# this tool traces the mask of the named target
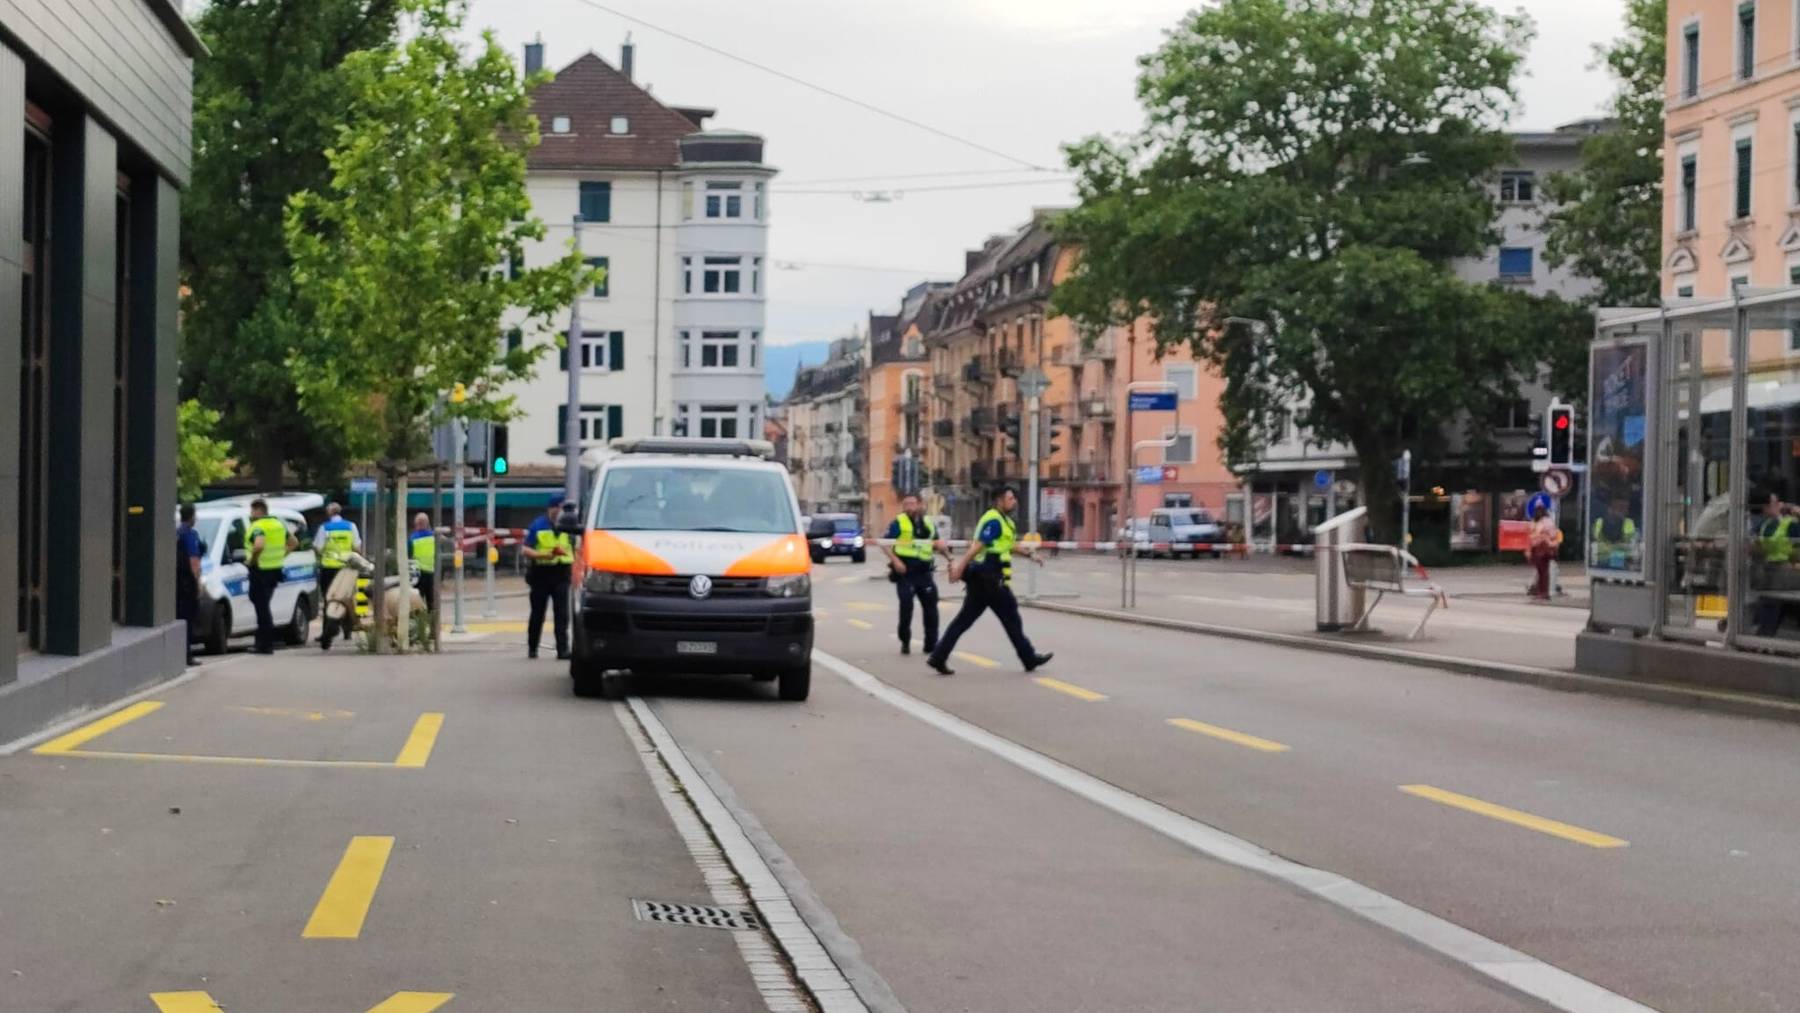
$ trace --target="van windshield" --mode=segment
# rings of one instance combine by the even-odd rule
[[[753,533],[797,533],[797,523],[785,479],[777,472],[674,466],[616,468],[608,473],[600,493],[594,527],[606,530],[666,530]]]
[[[1176,510],[1169,513],[1169,525],[1177,527],[1208,525],[1215,523],[1212,516],[1204,510]]]

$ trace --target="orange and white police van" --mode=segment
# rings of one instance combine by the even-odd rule
[[[584,512],[571,590],[574,599],[571,674],[577,696],[616,696],[619,681],[608,673],[745,674],[762,681],[776,681],[781,700],[806,700],[810,687],[813,629],[810,552],[788,473],[765,441],[668,438],[616,439],[594,476]]]

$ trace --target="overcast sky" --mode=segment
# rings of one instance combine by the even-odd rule
[[[776,271],[770,283],[769,341],[780,344],[837,337],[866,321],[868,310],[891,311],[906,288],[923,277],[956,278],[966,249],[1027,219],[1034,206],[1067,205],[1072,192],[1065,182],[1041,177],[1034,185],[910,193],[887,203],[863,202],[848,194],[779,193],[783,189],[884,189],[1033,179],[1029,169],[822,95],[576,0],[473,0],[471,29],[491,29],[514,51],[541,32],[552,70],[591,50],[617,66],[619,46],[629,30],[637,47],[637,78],[665,102],[717,108],[712,125],[758,132],[767,138],[766,158],[779,169],[769,234],[772,260],[806,266]],[[1157,47],[1163,31],[1195,4],[1188,0],[909,0],[903,3],[806,0],[594,0],[603,5],[1041,166],[1061,168],[1059,143],[1091,134],[1131,131],[1141,120],[1133,92],[1137,56]],[[1521,128],[1546,128],[1598,112],[1612,87],[1603,73],[1592,69],[1591,47],[1618,33],[1623,0],[1526,0],[1495,6],[1525,9],[1538,26],[1522,87]],[[1021,172],[927,179],[809,184],[815,180],[995,169]]]

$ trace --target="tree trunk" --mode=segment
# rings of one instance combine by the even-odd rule
[[[409,564],[407,551],[407,518],[408,480],[406,470],[400,470],[396,485],[394,522],[395,542],[395,556],[398,575],[398,613],[395,618],[397,653],[408,654],[411,616],[411,587],[409,579]]]
[[[384,468],[380,473],[377,489],[364,520],[367,528],[367,555],[374,565],[369,585],[370,623],[369,633],[372,652],[378,655],[387,653],[385,630],[386,611],[385,602],[386,547],[385,543],[383,514],[388,476]]]
[[[1401,488],[1395,474],[1395,455],[1385,440],[1364,439],[1351,441],[1357,454],[1364,504],[1368,510],[1367,519],[1372,543],[1397,544],[1400,533]]]
[[[270,437],[258,443],[254,458],[254,476],[259,490],[274,493],[283,491],[285,454],[284,448],[278,439]]]

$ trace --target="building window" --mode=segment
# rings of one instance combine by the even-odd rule
[[[736,405],[704,405],[699,406],[698,417],[699,437],[706,438],[732,439],[739,437],[738,418],[738,409]]]
[[[738,368],[740,355],[739,331],[703,331],[701,335],[701,360],[700,364],[702,368]]]
[[[1691,284],[1677,287],[1676,294],[1677,298],[1692,298],[1694,293],[1694,288]]]
[[[558,134],[567,134],[570,130],[570,121],[568,117],[564,116],[555,116],[552,120],[552,132]]]
[[[743,208],[742,183],[733,181],[708,181],[706,185],[706,191],[704,205],[704,216],[709,219],[739,219],[743,217]]]
[[[622,436],[622,406],[582,403],[577,421],[579,442],[583,447],[597,445]],[[567,414],[567,404],[557,406],[557,438],[559,445],[566,430]]]
[[[1695,156],[1690,155],[1682,158],[1681,162],[1680,191],[1680,210],[1681,232],[1693,232],[1697,227],[1697,161]]]
[[[1534,251],[1530,248],[1501,248],[1499,252],[1499,277],[1504,280],[1530,280],[1534,272]]]
[[[1746,80],[1754,78],[1756,69],[1755,48],[1756,0],[1748,0],[1738,7],[1737,21],[1738,31],[1738,62],[1739,76]]]
[[[1738,139],[1736,147],[1734,218],[1740,220],[1749,218],[1751,214],[1753,173],[1753,142],[1750,137]]]
[[[1686,98],[1694,98],[1700,95],[1700,25],[1691,24],[1681,31],[1681,97]]]
[[[1532,412],[1530,401],[1525,399],[1514,399],[1501,404],[1496,407],[1492,423],[1496,430],[1508,431],[1529,430]]]
[[[705,294],[737,294],[743,290],[743,258],[738,256],[705,256],[702,260],[700,291]],[[692,258],[683,258],[688,276],[684,281],[684,290],[690,293],[694,291],[692,272]]]
[[[581,181],[579,185],[579,214],[585,222],[610,222],[611,190],[611,183],[607,181]]]
[[[1178,398],[1185,400],[1191,400],[1197,398],[1197,380],[1196,367],[1192,365],[1169,365],[1164,368],[1164,380],[1175,386]]]
[[[1172,438],[1175,443],[1163,449],[1163,464],[1190,464],[1195,462],[1194,439],[1194,430],[1184,428],[1180,430],[1168,429],[1163,430],[1163,438],[1168,439]]]
[[[579,341],[573,343],[579,351],[582,372],[616,372],[623,369],[623,343],[624,335],[622,331],[590,331],[584,333]],[[559,369],[566,372],[568,367],[568,348],[561,350]]]
[[[766,214],[766,183],[759,182],[754,185],[754,218],[759,221],[765,220]]]
[[[610,122],[610,133],[616,135],[628,135],[630,132],[630,126],[629,119],[624,116],[613,116]]]
[[[1730,287],[1734,294],[1740,290],[1749,287],[1750,280],[1747,275],[1741,275],[1730,278]]]
[[[748,344],[748,366],[753,369],[759,368],[760,356],[761,331],[751,331]]]
[[[761,274],[762,258],[758,257],[752,259],[751,279],[750,290],[752,294],[760,294],[760,280]]]
[[[1528,170],[1513,170],[1500,173],[1500,200],[1505,203],[1532,203],[1535,199],[1535,172]]]
[[[1792,126],[1793,133],[1790,150],[1792,164],[1790,169],[1792,186],[1790,197],[1791,206],[1800,207],[1800,121],[1796,121]]]
[[[587,266],[600,269],[600,281],[594,282],[594,299],[605,299],[612,291],[612,263],[610,259],[605,257],[588,257]]]

